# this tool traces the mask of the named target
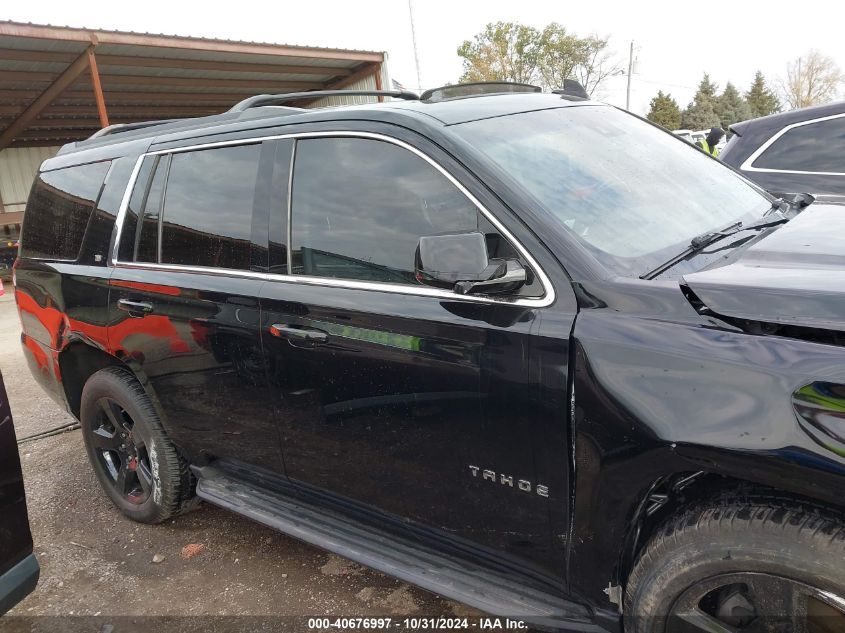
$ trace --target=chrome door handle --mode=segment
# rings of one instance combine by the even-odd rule
[[[127,312],[132,316],[141,316],[153,312],[153,304],[148,302],[133,301],[125,299],[119,299],[117,302],[117,308]]]
[[[304,341],[312,343],[322,343],[327,341],[329,336],[327,332],[314,328],[306,328],[282,324],[272,324],[269,329],[270,333],[275,337],[294,341]]]

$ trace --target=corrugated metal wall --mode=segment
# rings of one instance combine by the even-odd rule
[[[0,197],[7,212],[23,211],[32,183],[41,163],[58,152],[59,147],[37,147],[33,148],[8,148],[0,151]],[[318,107],[361,104],[377,101],[376,97],[331,97],[317,100],[312,107]],[[375,76],[369,76],[347,87],[348,90],[376,90]],[[382,90],[392,90],[386,62],[382,64],[381,75]]]
[[[377,101],[376,97],[355,96],[351,97],[329,97],[317,100],[310,107],[320,107],[344,105],[352,105],[368,103]],[[346,90],[377,90],[375,76],[372,75],[344,88]],[[391,84],[386,62],[383,62],[381,70],[381,81],[383,90],[392,90]]]
[[[10,148],[0,151],[0,197],[6,212],[23,211],[31,186],[39,167],[43,161],[54,156],[58,152],[59,146],[53,147]]]

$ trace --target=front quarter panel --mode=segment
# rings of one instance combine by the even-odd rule
[[[684,298],[678,286],[628,281],[581,287],[580,292],[593,307],[581,310],[573,332],[576,349],[574,392],[576,452],[576,496],[575,529],[571,543],[571,570],[574,588],[607,606],[602,590],[614,579],[625,534],[650,486],[661,477],[677,473],[702,471],[768,486],[830,504],[841,504],[845,482],[845,458],[815,441],[801,427],[793,405],[793,393],[814,381],[845,385],[845,349],[841,347],[776,336],[755,336],[697,314]]]

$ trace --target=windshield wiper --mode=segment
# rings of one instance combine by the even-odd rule
[[[781,210],[773,206],[773,210],[771,210],[757,221],[747,224],[736,222],[719,230],[704,233],[693,238],[686,249],[655,268],[641,275],[641,279],[652,279],[679,263],[701,252],[708,246],[727,237],[745,231],[763,229],[788,222],[790,218],[783,214]]]

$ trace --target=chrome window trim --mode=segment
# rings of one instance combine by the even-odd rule
[[[154,270],[162,272],[169,272],[203,274],[240,278],[254,278],[266,280],[267,273],[245,270],[241,270],[173,264],[150,263],[144,262],[119,262],[115,264],[115,268],[130,269]]]
[[[126,188],[116,220],[110,263],[113,267],[210,274],[235,277],[256,277],[271,281],[277,281],[343,288],[435,297],[454,300],[533,307],[545,307],[554,303],[556,297],[554,287],[544,270],[528,251],[480,201],[430,156],[405,142],[383,134],[358,131],[338,130],[334,131],[305,132],[212,142],[146,152],[139,157]],[[502,235],[512,243],[540,280],[544,293],[541,297],[498,298],[478,295],[460,295],[450,291],[428,287],[286,274],[264,273],[204,267],[119,261],[118,257],[121,234],[132,192],[144,159],[149,156],[177,153],[237,145],[249,145],[271,140],[314,138],[322,137],[347,137],[373,139],[390,143],[411,152],[432,166],[457,188]],[[288,232],[290,230],[290,210],[291,182],[289,182]],[[289,178],[294,174],[292,162]],[[290,243],[287,250],[290,258]]]
[[[785,134],[793,129],[804,126],[835,119],[845,117],[845,113],[831,115],[794,123],[784,127],[774,134],[743,162],[740,166],[740,171],[810,175],[839,176],[845,176],[845,172],[825,172],[781,169],[773,168],[756,167],[752,165],[767,149]]]
[[[172,163],[172,156],[168,156],[163,159],[160,158],[156,167],[156,171],[164,160],[165,164],[165,176],[159,204],[159,214],[157,226],[157,263],[162,263],[163,225],[164,207]],[[151,178],[155,178],[155,173],[152,173]]]
[[[115,266],[118,261],[119,247],[122,230],[131,196],[133,190],[142,164],[147,155],[143,153],[137,160],[125,189],[116,218],[114,232],[114,239],[109,260],[110,266]]]
[[[481,303],[492,303],[510,305],[539,307],[535,304],[526,304],[527,298],[506,300],[500,299],[493,299],[488,296],[474,295],[462,295],[447,291],[429,287],[339,279],[294,275],[194,266],[137,262],[118,262],[117,267],[123,269],[153,270],[161,272],[170,272],[207,275],[268,281],[348,289],[387,292],[416,296],[422,296],[442,298],[454,301],[465,301]],[[531,299],[532,302],[540,299]]]
[[[286,205],[285,213],[286,217],[285,239],[286,269],[288,274],[292,274],[292,215],[291,211],[292,205],[292,190],[294,171],[294,163],[296,158],[297,142],[295,137],[292,143],[287,186]]]

